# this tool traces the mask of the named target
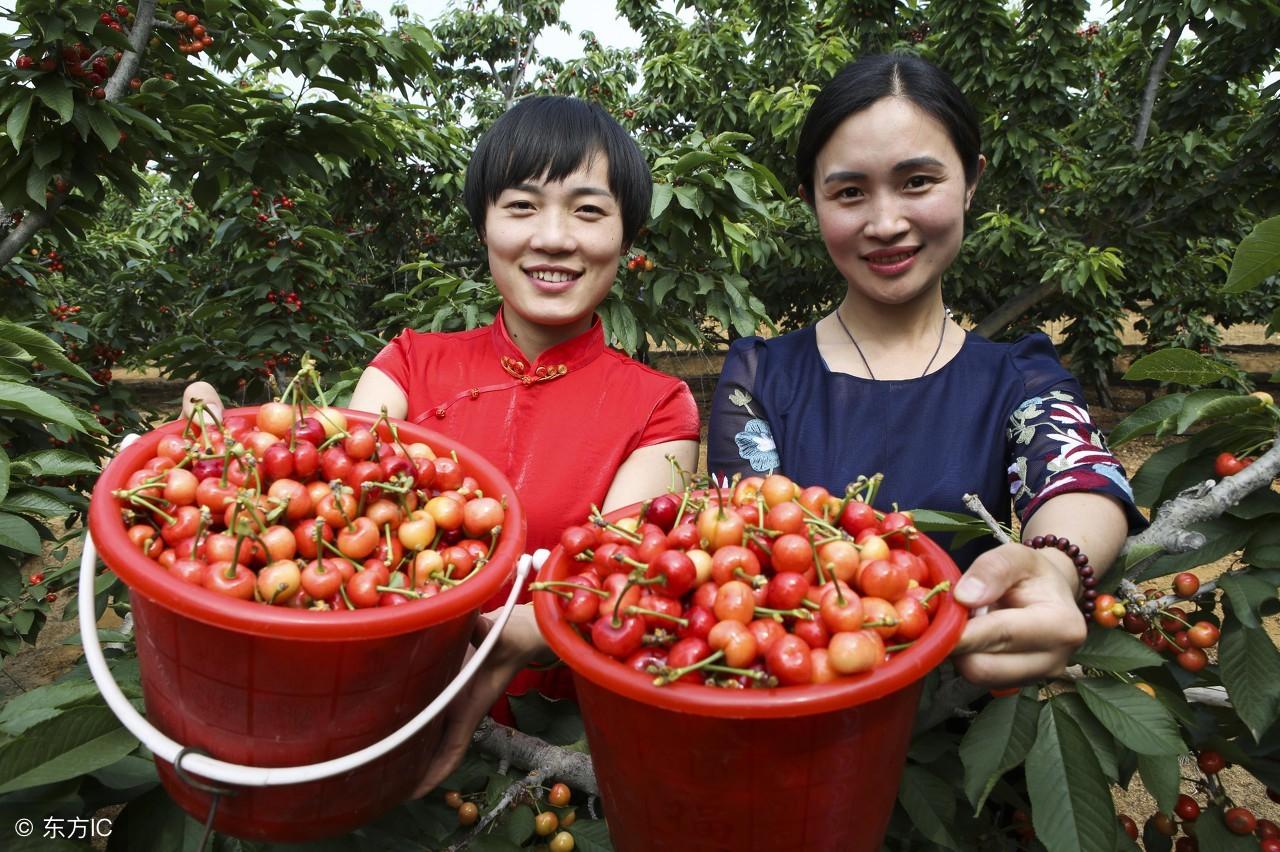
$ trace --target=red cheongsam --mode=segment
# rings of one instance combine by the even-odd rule
[[[482,454],[508,477],[527,518],[527,552],[555,546],[564,528],[585,521],[592,505],[601,506],[619,467],[637,448],[676,440],[698,440],[699,416],[690,389],[680,380],[656,371],[606,347],[598,316],[588,332],[548,350],[531,363],[508,336],[500,312],[491,326],[455,333],[401,332],[370,363],[401,387],[408,400],[407,419],[425,425]],[[545,671],[526,670],[515,677],[507,693],[520,696],[533,687],[553,698],[572,695],[568,670],[560,667]],[[494,709],[495,720],[513,724],[505,698]],[[508,591],[504,589],[488,603],[489,610],[500,606]],[[520,600],[531,599],[526,590]]]

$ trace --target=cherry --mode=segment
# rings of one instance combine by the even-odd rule
[[[479,818],[479,810],[477,805],[473,802],[463,802],[458,809],[458,820],[460,825],[465,826],[469,826],[475,824]]]
[[[1166,836],[1171,837],[1177,834],[1178,829],[1171,817],[1161,812],[1158,812],[1151,817],[1149,822],[1156,831]]]
[[[1176,660],[1179,665],[1186,670],[1194,673],[1202,670],[1208,665],[1208,659],[1204,650],[1197,647],[1188,647],[1177,655]]]
[[[571,796],[571,791],[569,787],[562,783],[556,783],[550,789],[547,797],[549,804],[555,807],[563,807],[569,804]]]
[[[550,852],[571,852],[575,847],[575,841],[573,835],[567,831],[561,831],[554,836],[548,846]]]
[[[1201,621],[1192,626],[1187,632],[1188,640],[1193,647],[1200,648],[1210,648],[1218,642],[1220,635],[1219,629],[1209,621]]]
[[[1215,775],[1223,770],[1226,765],[1226,761],[1219,752],[1212,750],[1202,750],[1197,757],[1197,763],[1202,772],[1208,775]]]
[[[1245,468],[1244,463],[1233,454],[1228,452],[1223,452],[1216,457],[1214,465],[1215,474],[1220,478],[1224,478],[1238,473]]]
[[[1174,592],[1180,597],[1189,598],[1196,594],[1200,586],[1200,580],[1193,574],[1189,572],[1182,572],[1177,575],[1174,580],[1173,585]]]
[[[557,814],[552,811],[543,811],[535,816],[535,833],[539,836],[549,836],[559,828],[559,820]]]
[[[1186,822],[1190,822],[1194,821],[1199,817],[1201,810],[1200,806],[1197,801],[1190,796],[1185,794],[1180,794],[1174,808],[1174,813],[1182,820]]]
[[[1256,830],[1257,820],[1255,816],[1249,809],[1242,807],[1234,807],[1227,810],[1224,814],[1224,820],[1228,828],[1237,835],[1246,835],[1251,834]]]
[[[1123,831],[1133,840],[1137,840],[1139,835],[1139,831],[1135,821],[1129,816],[1121,813],[1117,818]]]

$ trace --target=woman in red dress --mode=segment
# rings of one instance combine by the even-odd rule
[[[352,408],[420,422],[480,452],[509,478],[527,515],[528,550],[553,546],[563,529],[586,518],[593,503],[606,512],[664,492],[669,480],[669,455],[689,470],[697,464],[698,410],[686,384],[607,348],[596,309],[611,290],[620,262],[649,214],[652,183],[645,157],[630,136],[598,105],[563,96],[524,99],[502,116],[481,138],[467,169],[464,199],[480,239],[486,247],[490,272],[503,303],[491,326],[455,333],[402,332],[365,368],[350,402]],[[450,707],[437,759],[415,794],[436,786],[463,756],[477,723],[490,709],[499,721],[512,722],[503,692],[519,695],[534,687],[552,696],[565,696],[569,680],[566,670],[528,671],[527,665],[549,659],[528,603],[518,607],[485,666]],[[187,387],[184,408],[197,396],[219,413],[217,393],[205,382]]]

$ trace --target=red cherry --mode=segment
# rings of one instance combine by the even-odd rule
[[[1215,775],[1225,768],[1226,764],[1225,760],[1219,752],[1212,750],[1202,750],[1197,757],[1197,763],[1202,772],[1208,775]]]
[[[1180,794],[1175,805],[1174,810],[1175,814],[1182,820],[1186,822],[1194,821],[1199,817],[1201,810],[1199,803],[1189,795],[1184,794]]]
[[[1252,834],[1256,828],[1257,822],[1255,815],[1248,809],[1243,807],[1234,807],[1224,812],[1224,820],[1228,828],[1237,835],[1245,835]]]

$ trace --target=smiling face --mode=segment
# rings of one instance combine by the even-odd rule
[[[595,309],[609,293],[623,249],[623,224],[620,206],[609,188],[607,158],[597,153],[562,181],[531,179],[504,189],[485,213],[485,236],[491,276],[505,303],[504,320],[513,338],[522,348],[527,340],[542,348],[573,338],[590,327]]]
[[[944,126],[905,97],[886,97],[845,119],[820,150],[815,162],[813,202],[822,235],[832,260],[848,283],[850,297],[886,305],[903,305],[931,296],[940,286],[942,274],[954,260],[963,238],[964,214],[976,186],[966,186],[962,161]]]

